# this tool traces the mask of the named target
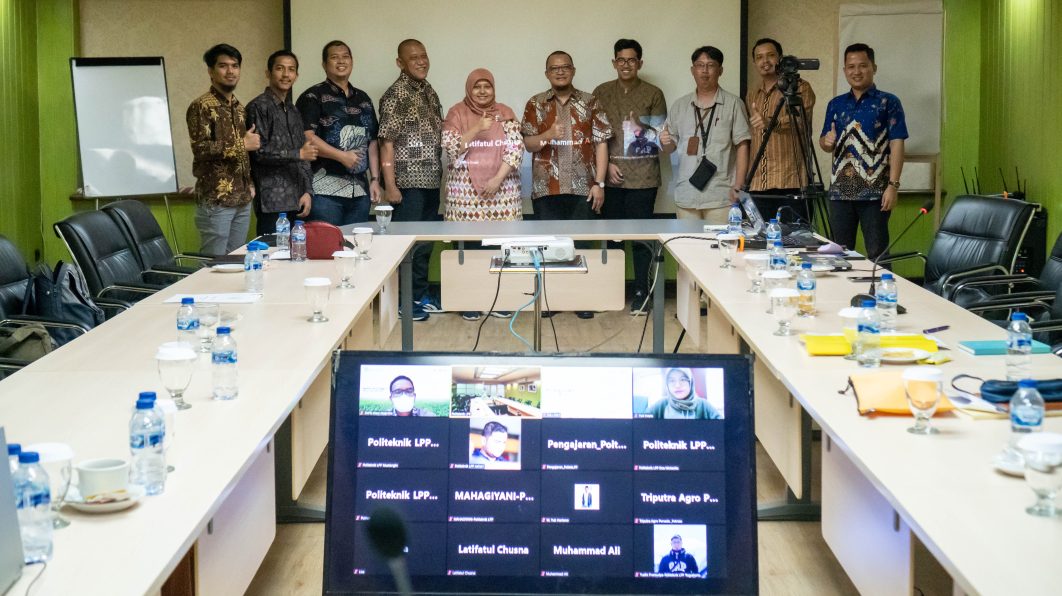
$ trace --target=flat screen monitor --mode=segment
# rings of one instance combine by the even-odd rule
[[[385,593],[396,591],[387,560],[375,551],[366,528],[374,512],[386,507],[401,516],[408,536],[404,557],[415,592],[445,594],[659,594],[754,593],[758,590],[754,450],[750,361],[742,356],[678,355],[654,356],[528,355],[342,352],[336,359],[329,444],[324,585],[327,594]]]

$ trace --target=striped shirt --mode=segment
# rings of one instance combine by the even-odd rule
[[[806,143],[808,139],[798,139],[788,111],[784,107],[779,114],[778,123],[771,135],[762,159],[751,182],[749,190],[754,192],[776,189],[787,189],[802,188],[806,180],[804,164],[797,143]],[[753,129],[750,150],[750,160],[754,157],[759,150],[766,132],[766,128],[778,105],[783,99],[782,93],[774,85],[767,90],[758,87],[747,92],[745,103],[750,115],[757,114],[762,119],[764,128],[760,130]],[[803,102],[807,118],[803,128],[805,136],[810,136],[811,131],[810,127],[816,98],[811,86],[805,81],[801,80],[798,86],[798,92]]]

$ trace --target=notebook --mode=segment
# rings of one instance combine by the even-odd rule
[[[1007,352],[1007,344],[1006,340],[974,340],[970,341],[960,341],[958,347],[963,350],[976,356],[993,355],[1005,355]],[[1050,347],[1042,342],[1032,340],[1032,354],[1043,354],[1050,353]]]

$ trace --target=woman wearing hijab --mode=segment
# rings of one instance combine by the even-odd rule
[[[696,397],[694,389],[694,378],[691,368],[669,368],[664,376],[664,397],[649,409],[654,418],[663,419],[722,419],[720,415],[705,399]]]
[[[524,147],[515,113],[507,106],[495,101],[494,77],[488,70],[480,68],[473,71],[466,80],[464,100],[451,107],[443,124],[442,145],[449,159],[445,221],[497,221],[520,220],[522,216],[522,205],[519,168],[523,157]]]

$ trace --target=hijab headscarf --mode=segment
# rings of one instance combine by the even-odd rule
[[[444,130],[450,130],[462,135],[478,125],[480,120],[484,115],[491,116],[495,120],[490,129],[479,133],[469,145],[464,157],[467,164],[472,182],[477,194],[481,194],[485,185],[497,172],[502,163],[504,148],[505,134],[502,128],[502,122],[515,120],[515,113],[507,106],[495,101],[484,108],[477,106],[471,96],[474,86],[480,81],[487,81],[494,89],[495,81],[491,71],[478,67],[469,74],[465,84],[465,99],[450,108],[443,124]]]
[[[671,407],[679,411],[685,412],[692,411],[695,407],[695,396],[694,377],[691,369],[687,368],[671,368],[666,371],[664,378],[664,392]],[[689,392],[687,396],[683,398],[674,395],[670,389],[670,378],[673,373],[677,373],[685,377],[689,383]]]

